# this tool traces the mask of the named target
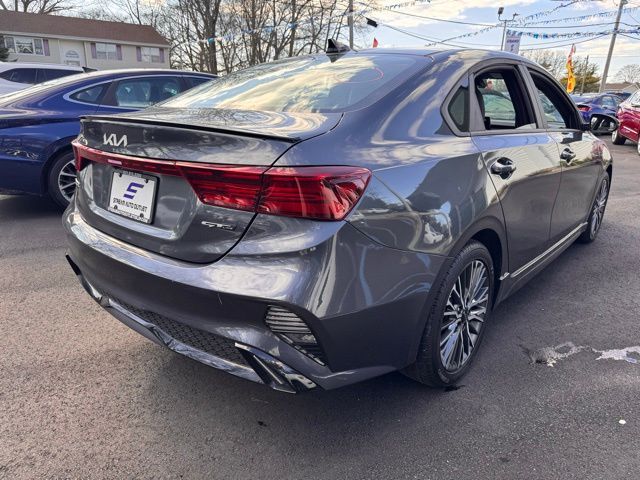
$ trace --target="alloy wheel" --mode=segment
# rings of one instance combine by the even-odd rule
[[[465,267],[458,277],[451,290],[446,305],[441,328],[440,341],[440,356],[443,367],[449,372],[458,370],[466,364],[478,342],[481,330],[486,318],[489,299],[489,282],[487,266],[481,260],[474,260]]]
[[[605,178],[602,182],[594,203],[591,219],[591,223],[590,228],[591,232],[591,236],[594,237],[598,231],[602,223],[606,206],[608,195],[608,180]]]
[[[75,192],[76,186],[76,180],[77,174],[74,162],[73,160],[69,160],[61,169],[58,175],[58,187],[61,194],[69,203]]]

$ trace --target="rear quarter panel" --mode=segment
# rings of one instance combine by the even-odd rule
[[[345,114],[340,124],[332,131],[294,146],[277,161],[276,165],[354,165],[369,168],[374,174],[364,196],[349,218],[351,223],[379,243],[395,248],[447,256],[455,254],[461,240],[485,217],[501,231],[503,218],[495,189],[489,177],[480,152],[468,136],[455,136],[444,120],[440,112],[445,98],[458,84],[470,67],[483,60],[483,51],[470,53],[462,51],[448,57],[447,61],[436,61],[426,65],[422,71],[370,107]]]

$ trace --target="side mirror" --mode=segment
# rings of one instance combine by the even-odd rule
[[[615,117],[611,115],[601,114],[593,114],[591,117],[591,122],[587,124],[583,124],[583,130],[592,132],[598,134],[610,134],[616,130],[619,126],[619,121]]]

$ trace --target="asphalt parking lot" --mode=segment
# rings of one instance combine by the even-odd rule
[[[180,478],[237,479],[301,478],[538,479],[631,479],[640,476],[640,160],[634,145],[614,146],[614,183],[599,240],[590,246],[574,245],[524,289],[497,310],[474,368],[456,391],[430,390],[396,373],[343,389],[290,396],[226,375],[154,345],[102,311],[84,292],[64,259],[65,243],[58,210],[45,200],[31,197],[0,197],[0,478]]]

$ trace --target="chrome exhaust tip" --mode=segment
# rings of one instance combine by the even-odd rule
[[[258,349],[242,344],[236,342],[235,345],[243,354],[246,360],[253,369],[260,377],[265,384],[276,390],[288,393],[299,393],[311,390],[317,387],[315,383],[275,358]]]

